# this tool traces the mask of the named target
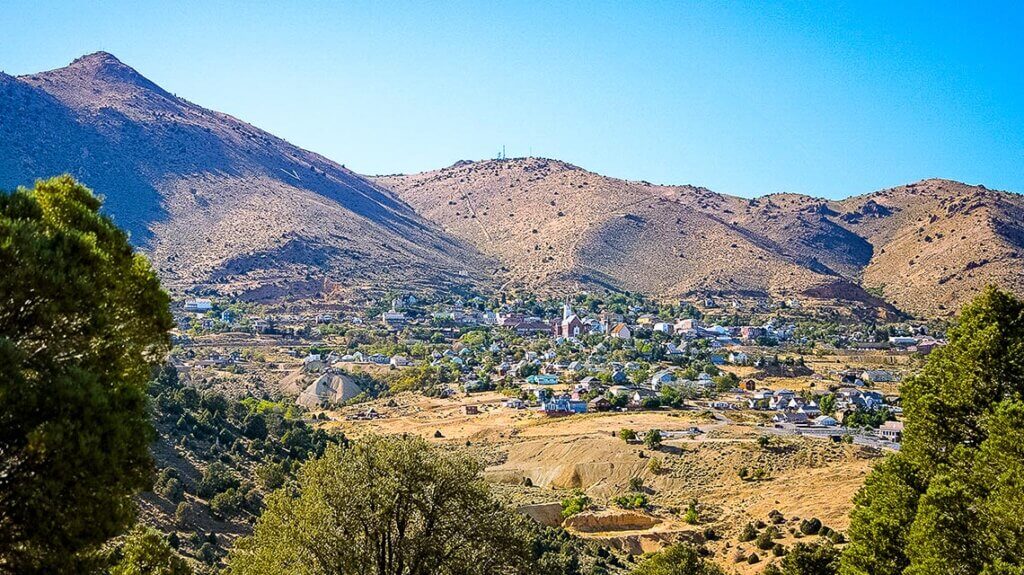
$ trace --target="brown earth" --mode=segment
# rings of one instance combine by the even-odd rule
[[[68,172],[105,197],[105,209],[149,253],[165,285],[173,289],[233,295],[262,300],[307,297],[324,291],[325,283],[351,289],[454,287],[471,284],[485,276],[489,265],[470,247],[442,232],[390,192],[334,162],[296,146],[230,116],[201,107],[169,93],[111,55],[101,52],[79,58],[64,68],[18,78],[0,74],[0,189],[32,184],[33,180]]]
[[[578,489],[588,494],[596,507],[563,525],[581,537],[598,540],[628,553],[650,552],[678,540],[703,541],[703,530],[711,526],[723,537],[709,544],[719,562],[732,566],[730,558],[738,544],[736,536],[746,522],[766,519],[770,511],[779,510],[787,519],[816,517],[835,529],[846,529],[852,498],[879,454],[867,449],[809,438],[774,438],[769,448],[758,447],[759,429],[753,424],[734,423],[723,418],[711,418],[699,411],[656,411],[595,414],[550,418],[531,410],[517,410],[500,407],[504,397],[492,392],[463,398],[439,399],[406,394],[329,413],[332,419],[326,426],[356,436],[366,433],[413,433],[453,449],[469,449],[487,463],[485,474],[494,489],[543,524],[562,524],[557,502]],[[612,499],[629,491],[630,479],[639,477],[652,506],[646,510],[627,511],[616,508]],[[659,428],[669,436],[659,450],[618,440],[614,432],[627,427],[642,432]],[[373,406],[383,417],[370,421],[344,420],[344,416]],[[765,469],[764,480],[744,482],[737,473],[741,467]],[[700,519],[696,525],[685,524],[682,515],[690,501],[697,501]],[[686,430],[695,425],[703,432],[692,439],[668,433]],[[480,414],[465,415],[463,405],[477,405]],[[790,546],[795,540],[787,531],[781,541]],[[659,459],[660,469],[652,472],[651,459]],[[738,422],[747,418],[729,416]]]
[[[669,297],[711,294],[797,296],[862,303],[885,308],[877,293],[901,309],[925,315],[948,315],[990,282],[1024,294],[1024,227],[1024,200],[1017,194],[935,179],[837,201],[792,194],[774,194],[748,200],[693,186],[663,186],[606,177],[557,160],[536,158],[459,163],[447,168],[416,174],[377,177],[375,181],[393,190],[424,216],[502,263],[511,285],[537,291],[603,287]]]

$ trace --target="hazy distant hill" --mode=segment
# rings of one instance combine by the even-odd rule
[[[1021,232],[1022,197],[942,180],[932,180],[836,202],[799,195],[777,194],[751,200],[719,194],[694,186],[662,186],[605,177],[556,160],[530,158],[499,161],[461,162],[444,169],[419,174],[378,177],[377,182],[392,189],[425,216],[503,263],[512,281],[537,289],[575,285],[599,285],[669,296],[724,292],[745,295],[810,296],[872,302],[866,287],[903,309],[924,314],[941,314],[955,309],[990,281],[1024,294],[1024,236]]]
[[[100,52],[79,58],[65,68],[17,78],[0,74],[0,188],[29,185],[37,178],[69,172],[106,197],[106,208],[151,255],[166,283],[175,288],[199,287],[255,296],[303,295],[317,290],[326,277],[352,287],[375,285],[448,285],[466,282],[488,268],[473,249],[444,234],[387,190],[325,158],[299,148],[228,115],[205,109],[172,95],[109,54]]]

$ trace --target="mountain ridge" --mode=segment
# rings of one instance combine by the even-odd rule
[[[9,119],[0,125],[0,188],[31,184],[37,178],[69,172],[106,198],[105,208],[149,254],[167,285],[176,290],[266,299],[290,295],[306,296],[318,293],[326,282],[370,289],[390,286],[453,287],[486,283],[488,263],[470,246],[441,232],[388,190],[326,158],[300,148],[229,115],[207,109],[171,94],[106,52],[80,57],[64,68],[0,80],[0,117]]]
[[[383,185],[391,188],[427,218],[503,262],[511,275],[532,289],[561,288],[575,281],[669,297],[718,293],[748,295],[832,297],[877,305],[874,294],[879,294],[902,309],[925,315],[946,315],[991,281],[1021,292],[1022,234],[1011,231],[1003,243],[996,232],[983,234],[984,222],[976,222],[956,255],[929,254],[925,270],[944,269],[948,277],[944,281],[913,268],[921,245],[913,239],[918,219],[929,220],[923,227],[937,226],[944,206],[977,197],[998,207],[999,230],[1012,230],[1013,217],[1024,205],[1019,194],[935,178],[837,200],[792,193],[774,193],[748,199],[691,185],[656,185],[648,182],[607,177],[562,161],[545,158],[517,158],[506,160],[459,161],[449,167],[415,174],[375,177]],[[982,253],[990,249],[1003,253],[1005,261],[982,274],[978,271]],[[577,234],[581,241],[565,242],[566,234]],[[892,280],[910,277],[909,287]],[[581,219],[568,227],[562,222]],[[479,230],[487,231],[483,242]]]

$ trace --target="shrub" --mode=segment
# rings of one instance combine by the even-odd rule
[[[637,492],[641,491],[643,488],[643,478],[636,476],[629,479],[628,486],[630,491]]]
[[[643,508],[648,505],[648,500],[645,494],[639,493],[631,493],[614,498],[614,503],[619,507],[627,509]]]
[[[819,533],[822,529],[822,524],[820,520],[816,518],[802,521],[800,525],[800,532],[806,535],[814,535]]]
[[[660,448],[662,441],[662,436],[660,430],[656,429],[652,429],[646,433],[644,441],[646,446],[650,449],[654,450]]]
[[[624,441],[632,441],[636,439],[636,434],[634,430],[626,428],[622,428],[618,433],[618,437]]]
[[[746,542],[753,541],[758,535],[757,531],[753,524],[748,522],[741,531],[738,537],[738,541],[742,542]]]
[[[752,553],[747,559],[748,564],[755,564],[759,562],[760,562],[760,557],[756,554],[758,553]]]
[[[777,543],[772,547],[772,552],[774,556],[779,557],[786,555],[786,549],[781,543]]]
[[[686,523],[693,525],[697,524],[699,521],[699,513],[697,509],[697,501],[691,501],[688,506],[687,510],[683,518]]]
[[[760,533],[757,537],[755,543],[758,548],[764,550],[769,550],[773,548],[775,544],[773,539],[777,538],[778,534],[774,527],[769,527]]]
[[[647,467],[648,471],[653,474],[656,475],[663,471],[663,465],[661,459],[655,457],[650,460]]]
[[[585,510],[590,505],[591,500],[585,493],[577,490],[574,494],[566,498],[561,501],[562,513],[562,517],[569,517]]]

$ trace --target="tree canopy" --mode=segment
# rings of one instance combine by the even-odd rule
[[[74,572],[76,562],[109,538],[122,532],[133,521],[135,506],[130,496],[150,483],[152,471],[149,443],[153,433],[147,410],[146,387],[151,368],[169,349],[168,331],[172,326],[167,297],[146,258],[134,252],[125,233],[99,212],[101,201],[68,175],[36,183],[35,188],[0,194],[0,355],[0,572]]]
[[[717,565],[701,556],[697,548],[690,545],[681,543],[666,548],[643,561],[632,571],[630,575],[720,575],[724,573]]]
[[[530,539],[522,518],[497,503],[480,477],[480,464],[466,455],[431,446],[420,438],[368,437],[345,448],[331,445],[322,457],[304,464],[294,489],[285,488],[272,494],[252,536],[239,541],[231,555],[228,572],[234,575],[266,575],[286,572],[303,575],[355,573],[379,575],[459,575],[521,573],[530,559]]]
[[[949,344],[931,353],[921,373],[904,384],[905,431],[902,450],[875,468],[856,498],[849,531],[851,543],[843,553],[841,571],[844,575],[958,575],[1018,573],[1024,563],[1024,531],[1018,519],[1024,515],[1024,363],[1024,302],[1005,292],[990,287],[963,310],[957,325],[949,331]]]

